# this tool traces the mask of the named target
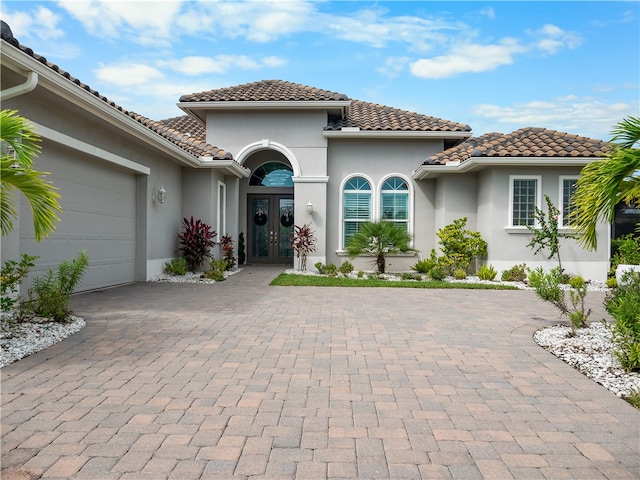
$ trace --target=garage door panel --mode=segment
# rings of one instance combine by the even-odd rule
[[[21,208],[21,243],[25,245],[24,252],[41,256],[33,273],[38,276],[50,268],[56,268],[63,261],[73,259],[83,249],[87,251],[91,263],[80,290],[86,290],[135,281],[136,227],[136,177],[129,172],[113,169],[97,162],[89,162],[84,159],[76,159],[68,155],[62,156],[53,155],[47,161],[45,170],[52,173],[48,178],[59,190],[63,212],[55,232],[49,237],[39,243],[33,241],[32,221],[28,205],[23,200]]]

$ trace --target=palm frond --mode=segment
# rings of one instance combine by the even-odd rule
[[[3,202],[9,201],[9,196],[4,194],[6,189],[8,193],[15,189],[19,190],[26,198],[31,208],[33,214],[35,238],[39,241],[54,231],[59,218],[57,214],[62,212],[59,202],[61,197],[54,186],[42,177],[48,173],[23,168],[17,169],[11,167],[13,160],[10,156],[1,159],[0,168],[2,180],[2,190]],[[3,236],[5,232],[5,227],[11,224],[5,222],[3,216]],[[9,211],[8,215],[16,216],[14,207],[13,212]]]
[[[13,110],[2,110],[0,113],[0,141],[5,142],[12,148],[16,155],[16,158],[11,160],[18,162],[22,168],[30,168],[33,161],[40,151],[40,137],[35,131],[33,125],[24,118],[19,116],[17,111]]]
[[[611,141],[618,144],[623,148],[633,148],[636,143],[640,142],[640,117],[629,117],[624,119],[613,128],[611,132],[613,135]]]

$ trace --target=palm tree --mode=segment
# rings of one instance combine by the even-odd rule
[[[624,201],[627,205],[640,204],[640,150],[636,146],[640,140],[640,117],[629,117],[616,124],[612,131],[612,148],[606,159],[593,162],[583,168],[576,184],[576,190],[572,198],[572,210],[570,216],[571,227],[575,227],[578,238],[578,243],[591,250],[597,247],[596,229],[598,222],[602,221],[610,224],[614,221],[616,205]]]
[[[2,237],[13,230],[13,219],[17,218],[17,208],[13,194],[16,190],[21,192],[26,198],[32,210],[36,242],[53,232],[59,219],[57,214],[62,212],[59,202],[60,196],[56,191],[57,189],[42,177],[47,174],[31,169],[33,159],[40,151],[39,143],[40,138],[30,123],[22,117],[17,115],[18,111],[2,110],[0,114],[0,141],[3,147],[0,163],[0,222]]]
[[[386,255],[413,250],[409,246],[412,237],[403,229],[390,222],[382,221],[377,222],[367,222],[362,224],[357,233],[351,237],[348,244],[347,251],[350,257],[354,258],[359,255],[366,254],[375,257],[374,264],[377,268],[378,273],[385,273],[386,265]]]

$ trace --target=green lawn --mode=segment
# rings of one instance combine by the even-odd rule
[[[494,284],[468,283],[453,283],[442,281],[393,281],[377,279],[359,279],[340,277],[334,277],[307,275],[286,274],[281,274],[271,282],[271,285],[278,286],[312,286],[335,287],[383,287],[406,288],[455,289],[479,289],[502,290],[517,290],[518,288],[510,285]]]

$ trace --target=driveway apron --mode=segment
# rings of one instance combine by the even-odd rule
[[[254,266],[213,285],[141,283],[74,296],[72,309],[88,323],[79,333],[47,349],[2,369],[2,479],[223,479],[227,478],[316,479],[640,479],[640,412],[535,344],[531,336],[536,329],[561,322],[556,312],[529,291],[436,290],[381,288],[274,287],[267,285],[283,268]],[[600,293],[588,294],[594,322],[605,317]]]

